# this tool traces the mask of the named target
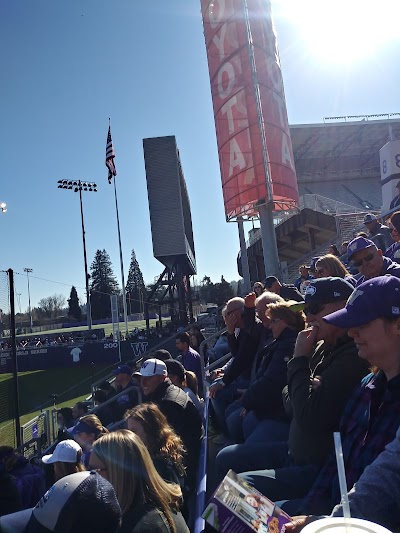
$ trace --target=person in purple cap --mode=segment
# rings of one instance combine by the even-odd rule
[[[381,250],[377,248],[375,244],[370,240],[360,236],[352,240],[348,245],[347,249],[349,261],[352,261],[353,265],[359,270],[361,276],[357,281],[356,287],[358,286],[367,280],[387,274],[389,274],[400,278],[400,264],[399,264],[384,256]]]
[[[344,308],[324,317],[324,321],[331,325],[348,329],[348,335],[353,338],[358,350],[359,357],[369,362],[375,371],[365,377],[356,389],[347,404],[340,423],[347,486],[348,490],[357,482],[367,466],[371,464],[395,437],[399,426],[400,414],[400,280],[392,276],[380,276],[362,283],[349,298]],[[329,514],[335,505],[340,504],[341,498],[335,455],[333,454],[326,463],[305,500],[284,505],[284,509],[291,514]]]

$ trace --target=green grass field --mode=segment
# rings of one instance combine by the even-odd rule
[[[50,397],[51,394],[58,394],[56,407],[70,406],[89,395],[91,383],[108,374],[114,365],[98,365],[93,369],[89,367],[78,367],[42,370],[19,373],[18,381],[20,401],[21,425],[27,422],[39,413],[42,409],[53,406],[53,401]],[[14,434],[14,403],[12,374],[0,374],[0,445],[15,445]]]

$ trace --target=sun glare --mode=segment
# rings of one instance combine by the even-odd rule
[[[384,44],[400,38],[399,22],[400,12],[400,0],[326,0],[273,0],[272,5],[276,4],[281,15],[287,19],[297,28],[300,41],[304,44],[307,53],[318,58],[320,62],[333,63],[350,63],[360,60],[365,59]]]

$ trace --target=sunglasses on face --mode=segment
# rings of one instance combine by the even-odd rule
[[[309,314],[316,315],[323,311],[325,304],[319,303],[313,303],[309,304],[306,304],[304,309],[304,313],[307,315]]]
[[[358,268],[363,265],[364,262],[370,262],[375,256],[375,254],[374,253],[370,253],[363,258],[357,261],[353,261],[354,266]]]

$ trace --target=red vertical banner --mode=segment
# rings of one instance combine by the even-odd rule
[[[256,215],[256,202],[267,198],[267,188],[259,119],[249,48],[247,28],[243,0],[201,0],[204,30],[208,60],[222,182],[225,210],[227,221],[243,215]],[[283,100],[284,111],[279,100],[275,95],[273,83],[269,80],[268,61],[272,62],[268,55],[271,48],[266,38],[270,13],[262,0],[254,0],[254,4],[249,6],[249,12],[260,14],[260,19],[249,26],[253,32],[254,58],[260,62],[259,73],[264,78],[262,83],[258,80],[263,114],[268,114],[264,119],[267,141],[268,162],[273,186],[274,200],[296,202],[298,197],[291,144],[289,135],[282,137],[288,128],[283,91],[275,91]],[[291,162],[286,158],[282,163],[282,156],[291,157]],[[274,82],[278,79],[274,70]],[[275,189],[274,182],[275,173],[277,178]],[[254,39],[258,40],[256,46]]]

